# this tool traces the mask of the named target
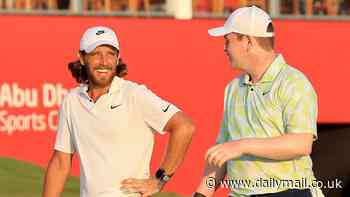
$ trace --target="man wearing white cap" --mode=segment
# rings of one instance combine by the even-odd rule
[[[80,182],[80,197],[124,197],[149,196],[161,190],[164,185],[170,178],[181,163],[189,146],[194,130],[194,126],[191,120],[174,105],[160,98],[144,86],[120,78],[126,74],[126,66],[120,62],[120,49],[118,40],[114,31],[107,27],[91,27],[83,34],[80,44],[79,61],[70,64],[69,68],[74,78],[79,82],[80,86],[70,91],[63,100],[59,113],[59,121],[53,155],[49,163],[44,184],[43,197],[59,197],[64,188],[64,184],[70,172],[72,156],[75,152],[79,155],[81,175]],[[160,133],[169,132],[169,142],[165,156],[159,168],[153,177],[149,171],[154,141],[154,135],[156,131]]]
[[[281,54],[277,54],[274,49],[274,34],[272,20],[266,12],[256,6],[240,8],[233,12],[222,27],[208,30],[211,36],[223,36],[225,40],[225,46],[224,50],[227,55],[232,66],[243,71],[241,75],[230,82],[225,89],[224,112],[220,131],[216,141],[216,145],[210,148],[205,155],[206,162],[205,173],[194,195],[195,197],[212,196],[219,186],[230,188],[229,196],[236,197],[256,196],[273,197],[322,197],[323,195],[320,189],[315,187],[315,179],[312,169],[312,161],[310,157],[313,142],[317,137],[316,125],[317,117],[317,96],[311,84],[304,74],[287,64]],[[227,174],[227,179],[223,179]]]

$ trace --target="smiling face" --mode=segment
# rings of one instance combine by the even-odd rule
[[[118,50],[110,46],[106,45],[102,45],[97,47],[91,52],[85,55],[80,55],[80,59],[81,63],[87,67],[87,72],[89,84],[93,87],[102,88],[110,86],[113,79],[116,74],[116,66],[118,62]]]

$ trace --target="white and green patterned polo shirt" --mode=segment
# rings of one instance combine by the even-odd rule
[[[246,138],[267,138],[279,136],[289,133],[312,133],[317,138],[316,124],[317,118],[317,96],[309,80],[299,71],[287,65],[282,55],[278,55],[264,74],[260,81],[254,84],[250,82],[250,78],[248,74],[244,74],[233,80],[228,84],[225,91],[224,112],[220,133],[217,139],[217,143],[221,143]],[[305,181],[310,182],[315,179],[312,170],[312,161],[309,156],[305,156],[291,160],[283,161],[272,160],[243,154],[240,158],[228,161],[227,170],[228,179],[235,182],[236,184],[230,184],[231,196],[243,196],[257,194],[272,193],[282,191],[295,186],[286,186],[286,184],[278,186],[269,183],[286,180]],[[245,181],[245,183],[236,185],[239,181]]]

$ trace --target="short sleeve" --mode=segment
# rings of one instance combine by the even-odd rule
[[[300,80],[293,83],[288,89],[287,95],[285,96],[286,100],[285,105],[283,111],[283,122],[285,126],[287,133],[312,133],[316,139],[317,137],[317,95],[310,82],[308,81]]]
[[[229,135],[227,127],[227,123],[225,119],[225,118],[224,116],[221,122],[220,131],[216,139],[216,144],[221,144],[227,142],[229,139]]]
[[[170,119],[176,112],[180,111],[175,105],[168,102],[162,99],[153,93],[153,92],[142,85],[138,86],[136,91],[135,98],[136,106],[139,111],[144,122],[153,129],[157,131],[162,134],[164,134],[164,128],[167,123]]]
[[[71,130],[71,128],[69,124],[69,114],[67,102],[67,95],[66,97],[63,101],[60,107],[59,112],[58,128],[56,134],[56,138],[54,148],[56,150],[67,153],[74,153],[74,148]]]
[[[221,144],[227,142],[229,139],[228,122],[228,118],[229,118],[227,110],[228,110],[228,106],[229,104],[228,100],[229,93],[231,90],[232,83],[231,85],[231,83],[225,88],[224,103],[224,110],[222,120],[221,119],[220,131],[216,139],[216,144]]]

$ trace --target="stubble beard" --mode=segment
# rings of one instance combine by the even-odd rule
[[[93,87],[100,88],[104,88],[110,86],[111,82],[112,83],[114,76],[116,76],[116,69],[110,69],[112,70],[112,74],[104,77],[100,77],[98,78],[94,73],[96,69],[92,70],[91,71],[89,67],[87,70],[87,72],[89,84],[90,85]]]

